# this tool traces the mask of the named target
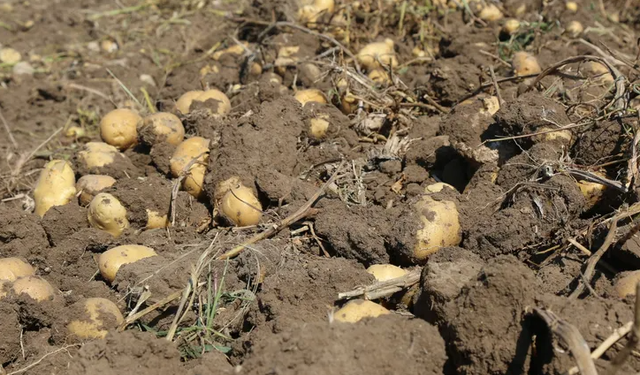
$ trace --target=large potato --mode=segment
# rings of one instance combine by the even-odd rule
[[[35,275],[35,270],[30,264],[19,258],[13,257],[9,257],[7,258],[0,258],[0,282],[4,281],[8,281],[12,282],[21,277],[30,276]]]
[[[35,213],[41,217],[52,207],[64,205],[70,202],[75,196],[76,192],[75,183],[75,175],[70,165],[65,160],[54,160],[47,163],[41,173],[34,192],[35,208]]]
[[[56,293],[55,289],[45,280],[37,276],[26,276],[17,279],[13,282],[12,289],[15,294],[18,295],[24,294],[39,302],[46,300],[53,299]]]
[[[197,198],[201,197],[203,193],[203,185],[209,153],[209,140],[201,137],[193,137],[181,143],[176,149],[170,161],[170,167],[173,177],[185,176],[182,185],[183,189],[193,196]]]
[[[145,246],[137,245],[123,245],[111,249],[99,255],[98,260],[98,264],[100,272],[104,279],[111,283],[116,279],[117,272],[123,265],[133,263],[139,260],[158,255],[153,249]]]
[[[80,191],[79,200],[80,204],[84,206],[90,204],[94,197],[103,190],[114,185],[116,181],[113,177],[105,175],[94,175],[92,174],[83,176],[77,181],[76,188],[79,193]]]
[[[110,194],[106,193],[99,193],[94,197],[89,206],[87,214],[88,220],[92,227],[105,231],[116,237],[120,236],[125,229],[129,227],[129,223],[127,217],[127,211],[117,198]]]
[[[184,140],[185,130],[183,125],[179,118],[173,114],[164,112],[159,112],[147,116],[144,118],[138,131],[143,141],[151,145],[162,142],[166,142],[173,145],[178,145]]]
[[[221,211],[228,220],[238,226],[244,226],[255,225],[259,223],[262,215],[262,207],[256,196],[254,195],[253,190],[240,184],[229,189],[222,198],[221,205]]]
[[[93,339],[104,338],[107,334],[109,329],[114,329],[124,322],[124,318],[118,307],[114,303],[107,299],[101,298],[90,298],[82,300],[71,306],[71,309],[76,311],[80,314],[79,318],[72,321],[66,326],[70,334],[80,339]]]
[[[78,152],[79,161],[81,161],[87,169],[95,168],[99,168],[113,163],[116,157],[119,153],[118,149],[104,142],[89,142],[84,146],[84,150]]]
[[[137,129],[138,123],[142,121],[142,119],[139,114],[132,110],[128,109],[115,109],[104,116],[100,123],[100,134],[103,141],[122,150],[129,148],[137,143]]]
[[[333,320],[346,323],[355,323],[365,318],[374,318],[383,315],[390,314],[389,310],[378,304],[367,300],[352,300],[346,304],[340,309],[333,314]]]
[[[414,206],[419,215],[422,226],[416,233],[416,243],[413,256],[418,260],[423,260],[443,247],[459,245],[461,238],[461,230],[458,211],[455,203],[451,201],[436,201],[430,195],[425,195]]]

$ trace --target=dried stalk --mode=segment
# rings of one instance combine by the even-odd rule
[[[373,300],[390,296],[397,292],[410,287],[418,283],[420,279],[421,271],[422,270],[418,269],[408,273],[405,275],[397,278],[375,283],[365,287],[360,287],[348,292],[338,293],[338,300],[346,299],[363,296],[364,299],[369,300]]]

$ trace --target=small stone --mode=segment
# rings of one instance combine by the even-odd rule
[[[19,52],[14,49],[10,48],[2,48],[0,51],[0,62],[8,64],[13,64],[17,63],[21,60],[21,56]]]
[[[13,66],[13,74],[16,75],[33,75],[35,70],[34,69],[29,62],[23,61],[24,62],[19,62]]]

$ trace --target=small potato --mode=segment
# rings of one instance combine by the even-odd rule
[[[502,28],[502,32],[507,35],[511,35],[515,34],[520,27],[520,21],[516,19],[510,19],[505,22],[505,23]]]
[[[503,18],[503,14],[497,6],[493,4],[489,4],[482,8],[482,9],[479,14],[478,17],[484,21],[491,22],[499,20]]]
[[[99,168],[114,162],[115,158],[119,153],[118,149],[106,143],[100,142],[89,142],[84,146],[84,150],[78,152],[79,159],[87,169]]]
[[[371,266],[367,268],[367,272],[375,277],[376,281],[380,282],[401,277],[407,275],[408,271],[396,266],[389,264],[377,264]]]
[[[244,54],[248,46],[248,43],[244,42],[241,44],[234,44],[231,46],[225,49],[218,51],[217,51],[212,55],[212,59],[216,61],[220,60],[222,56],[227,54],[236,56],[240,56]]]
[[[330,127],[330,124],[326,116],[318,115],[317,117],[313,118],[309,121],[309,129],[310,135],[314,138],[319,140],[324,139],[327,135],[328,131]]]
[[[416,233],[416,243],[414,250],[413,257],[418,260],[423,260],[443,247],[452,246],[457,246],[461,240],[461,230],[458,211],[456,205],[453,201],[441,200],[435,200],[429,195],[433,190],[445,188],[446,184],[436,186],[436,189],[432,186],[426,188],[426,194],[414,206],[419,215],[422,226]]]
[[[608,68],[604,65],[598,62],[594,61],[587,61],[583,66],[581,70],[585,75],[597,81],[607,84],[611,84],[614,82],[614,78]]]
[[[110,112],[101,119],[100,126],[100,134],[103,141],[122,150],[125,150],[137,143],[137,129],[138,123],[142,121],[141,116],[135,111],[128,109],[117,109]]]
[[[195,90],[193,91],[189,91],[185,93],[180,97],[176,103],[176,109],[181,113],[187,115],[190,111],[190,107],[193,101],[199,96],[205,92],[201,90]]]
[[[76,191],[75,182],[75,174],[68,162],[61,160],[52,160],[46,164],[40,175],[34,191],[35,209],[35,213],[41,217],[53,206],[58,206],[65,205],[75,198]]]
[[[381,69],[373,69],[368,75],[369,78],[374,82],[378,84],[385,85],[387,85],[391,83],[390,77],[389,76],[385,70]]]
[[[259,224],[262,214],[262,207],[259,201],[254,194],[251,188],[239,185],[228,190],[222,199],[221,206],[221,210],[225,217],[237,226],[247,226]]]
[[[123,265],[133,263],[139,260],[155,256],[158,256],[154,249],[145,246],[137,245],[123,245],[121,246],[115,247],[99,255],[98,260],[98,264],[101,276],[111,284],[116,278],[117,272]]]
[[[183,189],[196,198],[200,198],[203,193],[203,186],[209,154],[209,140],[201,137],[192,137],[182,142],[176,149],[170,161],[170,167],[173,177],[179,177],[185,175],[182,185]]]
[[[520,76],[524,76],[541,72],[541,68],[535,56],[532,55],[526,52],[521,51],[515,53],[512,62],[512,66],[516,75]]]
[[[162,215],[158,212],[147,209],[147,223],[146,228],[149,229],[165,228],[171,225],[168,220],[167,214]]]
[[[566,9],[571,12],[573,13],[577,12],[578,8],[578,4],[576,2],[572,1],[567,1],[565,4]]]
[[[124,322],[124,318],[117,305],[107,299],[101,298],[90,298],[80,301],[71,306],[71,309],[80,312],[81,315],[79,319],[72,320],[67,326],[69,333],[79,339],[97,339],[104,338],[107,334],[109,329],[114,329]]]
[[[79,201],[82,206],[86,206],[91,203],[96,194],[100,193],[103,190],[114,185],[116,181],[113,177],[105,175],[86,175],[77,180],[76,186],[76,190],[80,192]]]
[[[614,287],[620,298],[624,298],[628,296],[636,296],[636,285],[640,280],[640,270],[635,270],[637,271],[624,272],[619,275],[614,283]]]
[[[577,184],[582,194],[587,202],[587,206],[591,208],[597,205],[603,196],[606,190],[606,186],[596,182],[582,180],[577,182]]]
[[[378,304],[367,300],[352,300],[346,304],[340,309],[333,314],[333,319],[336,321],[346,323],[355,323],[366,318],[374,318],[383,315],[390,314],[390,311]]]
[[[366,70],[370,71],[375,69],[383,67],[381,66],[394,68],[398,66],[398,62],[394,48],[394,42],[390,39],[385,39],[385,41],[371,43],[362,48],[358,53],[356,57],[358,61]]]
[[[13,282],[12,289],[16,295],[25,294],[29,296],[33,299],[39,302],[53,298],[56,293],[55,289],[45,280],[37,276],[26,276],[17,279]]]
[[[334,10],[335,4],[334,0],[316,0],[310,5],[303,6],[298,13],[298,18],[300,22],[305,23],[316,23],[319,17],[324,14],[331,14]]]
[[[184,140],[185,130],[183,125],[179,118],[171,113],[163,112],[159,112],[147,116],[144,118],[138,131],[145,142],[152,145],[162,142],[166,142],[172,145],[178,145]],[[150,136],[146,135],[149,131]]]
[[[561,143],[568,146],[572,143],[573,133],[568,129],[559,130],[549,127],[544,126],[539,128],[538,128],[536,132],[543,133],[541,132],[550,131],[547,133],[539,134],[532,137],[534,141],[539,142],[552,142]]]
[[[107,232],[115,237],[119,237],[125,229],[129,227],[129,223],[127,217],[127,211],[117,198],[110,194],[106,193],[98,193],[91,202],[88,209],[87,215],[89,223],[93,228],[99,229]]]
[[[566,30],[568,34],[575,38],[579,36],[584,30],[584,28],[582,24],[578,21],[573,20],[575,21],[572,21],[567,25]]]
[[[327,100],[321,90],[315,89],[306,89],[304,90],[300,90],[296,92],[294,96],[297,101],[301,103],[302,106],[309,102],[316,102],[326,104]]]
[[[9,257],[7,258],[0,258],[0,282],[5,281],[12,282],[19,278],[27,276],[31,276],[35,275],[35,270],[30,264],[19,258],[13,257]]]

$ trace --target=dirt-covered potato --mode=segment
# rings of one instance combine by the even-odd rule
[[[61,160],[52,160],[46,164],[40,175],[34,191],[35,209],[35,213],[41,217],[53,206],[59,206],[67,204],[74,198],[76,193],[75,180],[75,174],[68,162]]]
[[[391,84],[391,80],[388,73],[383,69],[374,69],[369,72],[368,77],[374,82],[381,85],[386,85]]]
[[[611,84],[614,82],[614,78],[607,67],[601,63],[594,61],[589,61],[584,63],[582,67],[581,72],[590,78],[597,82],[601,82],[607,84]]]
[[[88,208],[87,213],[89,224],[93,227],[107,232],[115,237],[119,237],[126,228],[130,226],[127,217],[127,211],[120,201],[112,195],[107,193],[98,193],[91,202]]]
[[[442,190],[444,184],[437,184],[436,186],[432,185],[427,187],[424,194],[420,200],[415,203],[415,208],[419,215],[422,226],[416,233],[416,243],[413,256],[416,259],[423,260],[443,247],[452,246],[457,246],[461,240],[461,230],[458,211],[455,202],[447,200],[436,200],[431,197],[431,194]]]
[[[173,177],[185,176],[182,185],[183,189],[193,196],[197,198],[201,197],[203,193],[203,185],[209,153],[209,140],[201,137],[192,137],[182,142],[176,149],[170,161],[170,167]]]
[[[139,260],[151,257],[157,255],[154,249],[145,246],[137,245],[122,245],[106,251],[98,256],[98,264],[101,275],[106,280],[111,283],[116,279],[117,272],[123,265],[133,263]]]
[[[71,310],[78,314],[76,318],[68,323],[67,328],[69,334],[81,340],[88,339],[95,339],[104,338],[110,329],[114,329],[124,322],[124,318],[116,304],[105,298],[89,298],[80,301],[71,306]]]
[[[516,33],[516,32],[520,27],[520,21],[516,19],[508,19],[504,24],[501,30],[501,32],[507,35],[512,35]]]
[[[355,323],[366,318],[374,318],[383,315],[390,314],[390,311],[384,307],[374,302],[366,300],[352,300],[346,304],[340,309],[333,314],[333,318],[335,321],[347,323]]]
[[[193,91],[189,91],[184,93],[177,101],[175,105],[178,111],[183,114],[188,114],[190,111],[190,107],[193,101],[199,96],[205,92],[201,90],[195,90]]]
[[[229,189],[223,197],[220,205],[221,207],[221,211],[225,218],[237,226],[247,226],[259,224],[262,214],[262,206],[251,188],[239,184]]]
[[[147,218],[148,216],[146,228],[151,229],[164,228],[170,225],[166,212],[165,214],[161,214],[156,211],[151,210],[147,208]]]
[[[306,89],[304,90],[300,90],[296,92],[294,96],[296,100],[302,104],[302,106],[309,102],[328,103],[324,95],[321,90],[315,89]]]
[[[176,109],[183,114],[187,114],[190,112],[191,106],[194,102],[206,102],[211,99],[217,103],[214,114],[222,115],[228,113],[232,107],[229,99],[223,92],[213,89],[205,91],[199,91],[199,90],[187,92],[180,97],[176,103]]]
[[[593,207],[598,204],[605,192],[606,186],[596,182],[582,180],[577,182],[579,188],[582,194],[585,198],[588,207]]]
[[[503,18],[503,14],[498,7],[494,4],[487,4],[487,5],[483,7],[480,11],[478,15],[479,18],[485,21],[491,22],[499,20]]]
[[[135,111],[128,109],[117,109],[110,112],[103,117],[100,123],[100,134],[103,141],[110,145],[114,146],[121,150],[124,150],[136,144],[137,142],[137,129],[138,123],[142,121],[141,116]]]
[[[16,279],[13,283],[12,288],[14,295],[26,294],[36,301],[42,301],[51,299],[55,296],[56,292],[52,285],[42,278],[37,276],[27,276]]]
[[[382,42],[377,42],[371,43],[363,47],[356,56],[359,63],[368,71],[384,67],[389,67],[394,68],[398,66],[398,62],[394,48],[394,42],[390,39],[386,39]]]
[[[76,186],[76,190],[80,193],[79,197],[79,201],[82,206],[85,206],[91,203],[96,194],[107,188],[112,186],[116,181],[113,177],[105,175],[86,175],[77,180]]]
[[[173,145],[178,145],[184,140],[185,130],[183,125],[179,118],[172,113],[162,112],[158,112],[144,117],[138,130],[142,142],[152,146],[153,145],[162,142],[166,142]]]
[[[636,296],[636,286],[639,281],[640,283],[640,269],[635,271],[624,272],[619,274],[615,281],[614,286],[617,293],[620,298],[624,298],[628,296]]]
[[[375,264],[367,268],[367,272],[375,277],[376,281],[380,282],[404,276],[409,272],[395,265],[387,264]]]
[[[524,76],[541,72],[541,68],[536,57],[527,52],[521,51],[515,53],[512,60],[512,66],[514,71],[516,75],[520,76]]]
[[[318,139],[316,140],[321,140],[327,137],[331,125],[329,121],[329,114],[318,114],[317,116],[309,120],[309,135],[313,138]]]
[[[541,133],[534,136],[531,138],[536,142],[552,142],[561,143],[567,146],[571,145],[573,138],[573,134],[571,130],[567,129],[558,130],[551,127],[544,126],[536,129],[536,132]]]
[[[87,142],[85,145],[83,150],[78,152],[78,158],[86,169],[99,168],[113,163],[116,157],[119,153],[118,149],[104,142]]]
[[[0,282],[4,281],[8,281],[12,282],[19,278],[27,276],[35,275],[35,270],[30,264],[19,258],[13,257],[9,257],[7,258],[0,258]]]
[[[319,17],[325,14],[329,14],[333,12],[335,5],[334,0],[314,0],[312,4],[306,5],[300,8],[298,12],[298,18],[300,22],[308,24],[313,24],[317,22]]]

